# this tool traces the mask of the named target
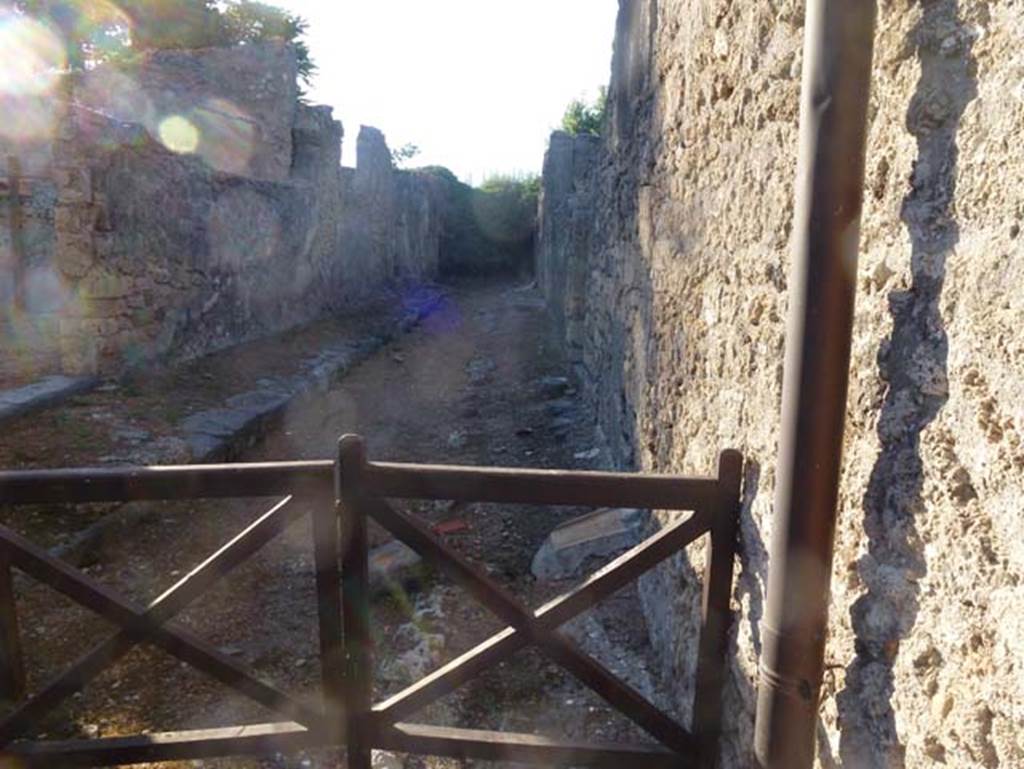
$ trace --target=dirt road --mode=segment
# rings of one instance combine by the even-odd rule
[[[338,436],[349,431],[365,435],[371,459],[512,466],[569,467],[586,465],[573,456],[590,448],[591,422],[573,395],[543,378],[566,375],[564,363],[547,332],[542,303],[533,289],[492,283],[456,287],[442,307],[415,330],[361,364],[325,397],[289,412],[282,427],[241,459],[250,460],[332,457]],[[311,536],[304,518],[180,616],[180,622],[283,689],[316,703],[319,672]],[[276,719],[158,651],[147,647],[135,650],[52,717],[45,730],[48,737],[90,736],[200,728]],[[604,739],[643,739],[636,730],[609,712],[603,703],[533,652],[524,652],[422,714],[420,721]],[[271,505],[267,499],[223,503],[167,504],[117,542],[108,542],[89,574],[141,602],[151,599]],[[377,698],[388,695],[480,641],[503,625],[436,575],[426,575],[417,588],[384,594],[375,604]],[[432,523],[449,521],[449,541],[531,605],[551,596],[557,587],[536,582],[530,574],[530,559],[555,524],[580,510],[416,502],[406,507]],[[33,689],[112,629],[45,588],[22,582],[23,631]],[[596,616],[613,644],[643,654],[646,635],[632,588],[609,601]],[[205,761],[206,766],[335,766],[338,755],[327,752],[253,760]],[[454,761],[408,759],[406,766],[457,766]]]

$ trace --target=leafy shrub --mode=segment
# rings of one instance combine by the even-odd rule
[[[316,69],[303,37],[307,29],[306,20],[274,5],[251,0],[118,0],[115,12],[86,0],[17,0],[15,5],[19,11],[49,20],[60,30],[68,45],[68,59],[72,67],[80,69],[88,62],[117,61],[124,60],[141,51],[160,49],[191,49],[234,45],[274,40],[291,43],[295,51],[301,81],[308,85]]]
[[[573,135],[586,134],[600,135],[605,121],[607,109],[607,88],[602,86],[599,90],[598,98],[590,105],[581,99],[575,99],[568,105],[562,119],[562,130]]]
[[[535,176],[492,176],[476,189],[458,180],[452,172],[444,167],[435,166],[419,169],[419,173],[428,173],[446,184],[448,204],[441,249],[441,271],[447,275],[481,275],[493,273],[524,272],[531,268],[538,196],[540,180]]]

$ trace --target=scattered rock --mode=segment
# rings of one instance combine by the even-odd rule
[[[564,416],[576,410],[577,406],[576,402],[567,398],[562,398],[545,404],[545,412],[552,417],[559,417]]]
[[[551,425],[552,430],[556,433],[567,433],[575,423],[575,419],[568,416],[563,416],[552,420]]]
[[[478,356],[470,360],[466,367],[466,371],[471,384],[478,385],[485,383],[490,377],[491,373],[497,368],[496,362],[490,358]]]
[[[371,550],[369,554],[369,573],[371,590],[376,593],[417,587],[422,578],[424,571],[422,559],[417,553],[400,541],[394,540]]]
[[[583,563],[591,557],[606,557],[622,552],[637,544],[642,539],[642,531],[646,516],[642,510],[621,508],[603,508],[571,520],[559,526],[551,532],[533,558],[531,569],[534,576],[543,580],[560,580],[577,576]]]
[[[547,376],[538,380],[538,387],[540,396],[545,399],[555,399],[563,397],[571,387],[569,380],[565,377]]]
[[[469,523],[464,519],[450,519],[436,524],[432,527],[434,532],[438,534],[445,535],[467,531],[470,527]]]
[[[371,757],[371,763],[372,769],[404,769],[405,764],[398,755],[387,751],[373,750]]]
[[[394,658],[391,675],[406,683],[410,683],[421,678],[435,669],[441,664],[446,642],[445,636],[440,634],[419,631],[414,625],[405,625],[416,634],[416,643],[412,648]]]
[[[46,377],[38,381],[20,388],[0,392],[0,423],[56,404],[74,395],[88,391],[97,385],[98,380],[91,377],[81,377],[75,378],[57,375]]]
[[[629,649],[612,641],[601,622],[595,617],[593,612],[588,612],[566,624],[565,631],[572,638],[586,651],[595,658],[601,661],[611,672],[634,688],[646,699],[667,711],[672,712],[672,703],[666,699],[655,685],[648,666],[642,657]]]
[[[151,439],[151,434],[147,431],[142,429],[129,426],[114,429],[112,436],[115,440],[138,444]]]

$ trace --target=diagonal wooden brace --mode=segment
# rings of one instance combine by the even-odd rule
[[[513,596],[471,564],[459,554],[436,539],[423,524],[393,508],[381,498],[359,498],[359,506],[397,537],[415,549],[428,561],[455,580],[496,615],[515,629],[516,633],[491,644],[487,663],[496,662],[495,648],[509,653],[530,643],[535,644],[552,660],[567,670],[616,708],[670,748],[681,753],[696,751],[696,742],[689,732],[652,705],[632,688],[586,654],[572,641],[537,618]],[[558,605],[583,610],[595,604],[590,588],[585,601],[577,598]],[[698,514],[689,519],[695,525],[685,533],[698,536],[706,530],[706,518]],[[553,619],[569,612],[548,610]],[[614,569],[604,576],[610,583]],[[566,615],[558,625],[571,618]]]
[[[611,595],[706,532],[712,523],[710,515],[700,512],[668,525],[646,540],[607,564],[589,577],[577,588],[549,602],[534,612],[534,618],[544,628],[555,629]],[[399,721],[453,691],[466,682],[528,645],[529,639],[513,627],[508,627],[419,681],[374,707],[374,712],[389,723]]]
[[[207,643],[185,631],[161,627],[162,623],[183,609],[219,579],[262,547],[303,514],[288,497],[276,505],[143,610],[136,608],[105,587],[49,555],[9,529],[0,526],[0,546],[8,553],[13,564],[38,580],[53,587],[72,599],[122,626],[122,630],[106,639],[40,692],[0,722],[0,745],[5,745],[67,697],[80,689],[142,640],[148,640],[266,707],[313,727],[320,725],[320,715],[272,687],[257,680],[245,669]]]

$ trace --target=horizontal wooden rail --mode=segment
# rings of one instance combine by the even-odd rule
[[[0,504],[78,503],[217,498],[308,496],[334,498],[334,463],[329,461],[145,467],[118,467],[53,470],[0,471]]]
[[[600,472],[445,466],[368,462],[359,481],[364,492],[384,497],[549,505],[613,506],[681,510],[692,510],[713,505],[719,492],[716,479]],[[284,496],[289,495],[315,496],[334,495],[334,462],[327,461],[178,466],[93,468],[88,469],[0,471],[0,504],[84,503],[95,502]]]
[[[719,492],[716,479],[603,472],[423,465],[371,462],[362,471],[360,485],[363,492],[385,497],[521,504],[649,508],[679,510],[693,510],[714,502]]]
[[[553,739],[537,735],[431,726],[415,724],[397,724],[393,727],[378,729],[374,735],[374,741],[380,748],[400,752],[481,760],[541,764],[547,766],[575,766],[604,767],[608,769],[684,769],[697,766],[696,759],[691,760],[658,746],[632,746],[612,744],[582,743]]]
[[[6,765],[5,758],[13,758],[17,765],[54,768],[106,766],[244,755],[267,755],[279,752],[289,752],[326,745],[325,736],[316,734],[298,724],[285,722],[265,724],[98,739],[15,743],[0,753],[0,765]]]

